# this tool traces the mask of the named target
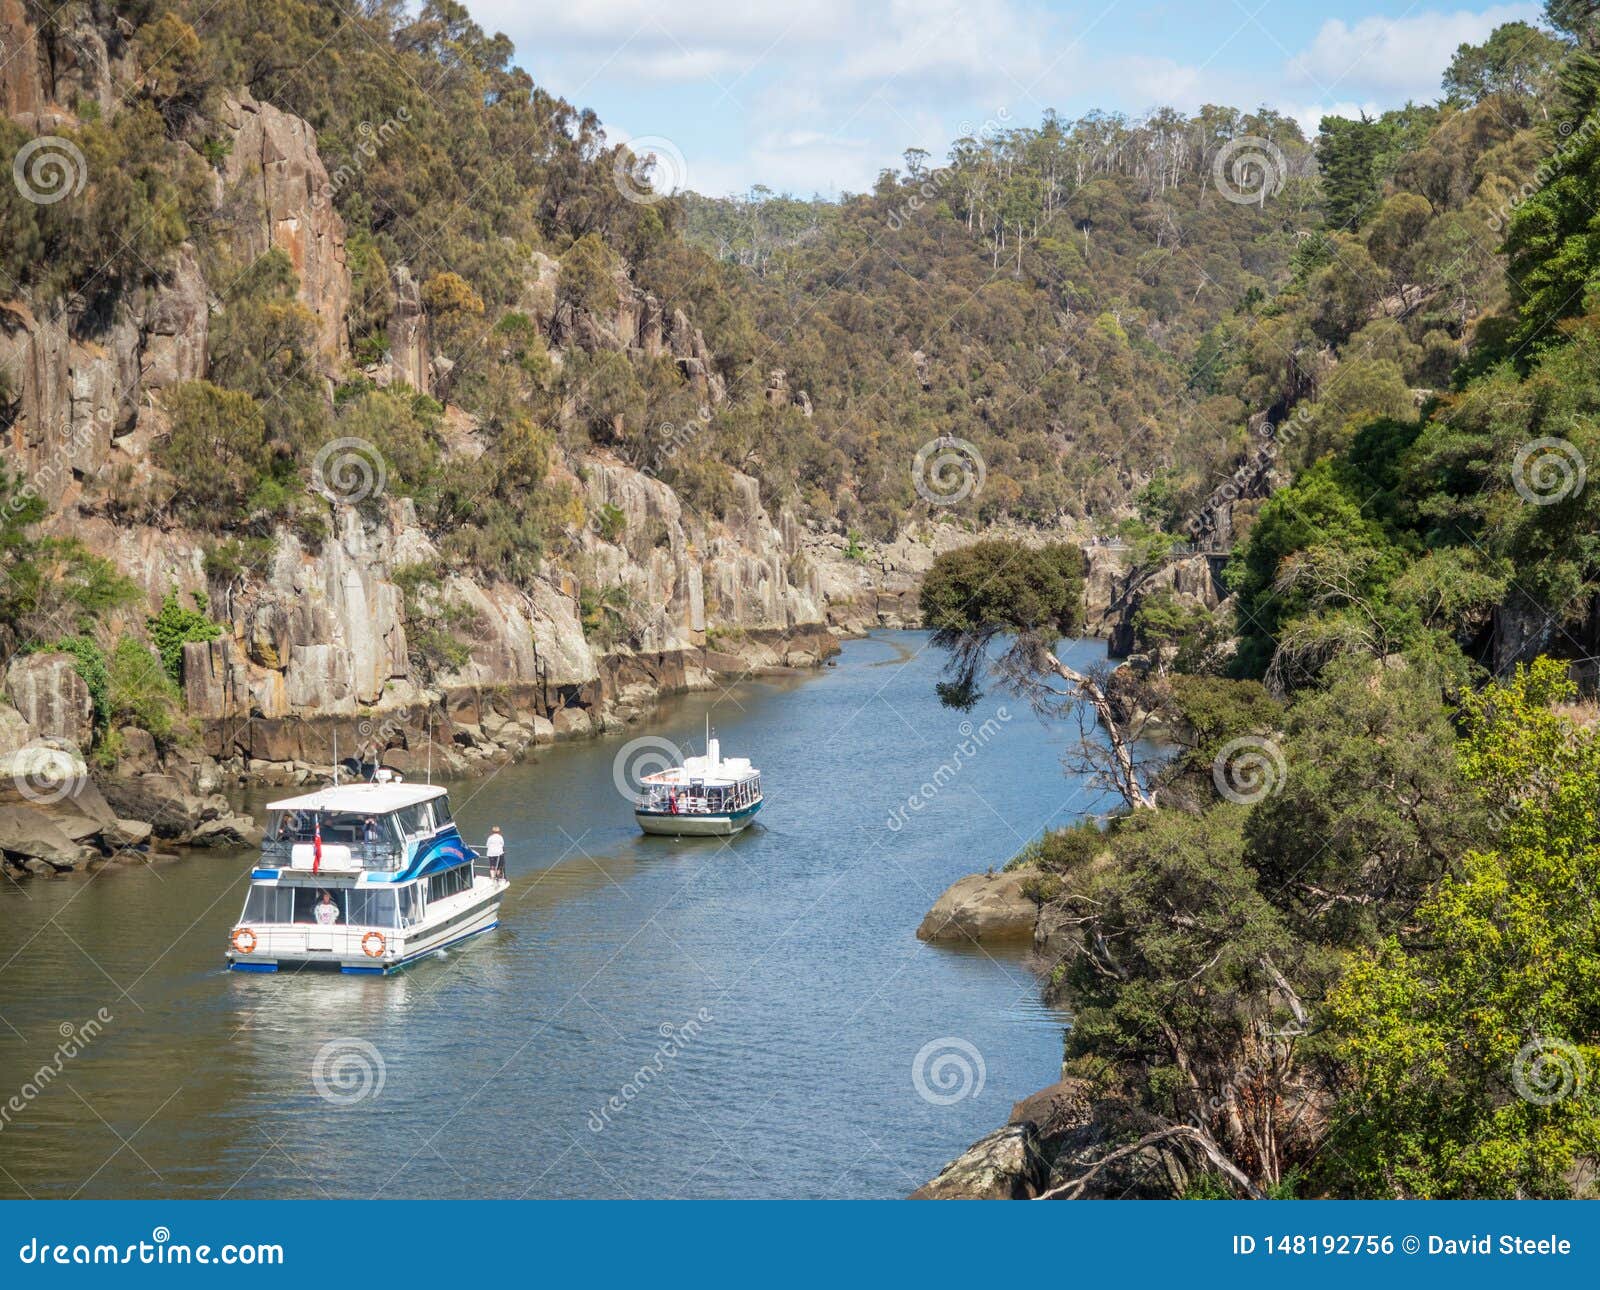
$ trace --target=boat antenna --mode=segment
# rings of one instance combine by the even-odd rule
[[[432,726],[432,711],[430,705],[428,709],[427,734],[427,761],[426,765],[427,783],[431,787],[431,771],[432,749],[433,744],[431,732]]]
[[[339,783],[339,756],[338,751],[337,728],[335,727],[332,733],[333,745],[333,774],[332,776],[333,786],[337,787]]]

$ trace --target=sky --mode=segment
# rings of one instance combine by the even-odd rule
[[[479,24],[514,39],[518,62],[544,87],[600,116],[612,141],[631,140],[660,159],[661,186],[726,196],[760,185],[801,196],[863,191],[910,146],[921,147],[941,164],[954,137],[1033,124],[1051,107],[1070,121],[1096,108],[1136,115],[1164,105],[1190,111],[1207,102],[1249,109],[1265,105],[1296,117],[1309,136],[1324,113],[1352,114],[1437,99],[1441,74],[1459,44],[1480,41],[1501,22],[1539,19],[1538,3],[1431,5],[1428,0],[1339,0],[1329,6],[1278,0],[772,0],[464,0]]]

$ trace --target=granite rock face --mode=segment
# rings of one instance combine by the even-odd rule
[[[233,137],[223,176],[225,185],[243,199],[246,207],[234,229],[245,253],[255,258],[275,246],[286,253],[299,280],[300,298],[318,319],[320,348],[331,362],[347,353],[346,315],[350,304],[350,278],[346,260],[344,223],[333,206],[330,179],[317,150],[315,133],[306,121],[243,92],[227,97],[220,112],[222,126]]]
[[[420,286],[406,265],[398,265],[390,272],[394,303],[387,326],[389,379],[408,384],[423,394],[431,392],[431,353],[427,318],[422,299]]]
[[[80,750],[89,748],[93,733],[94,710],[89,688],[76,669],[73,656],[58,651],[14,656],[6,671],[4,682],[5,695],[17,713],[42,738],[62,740]]]

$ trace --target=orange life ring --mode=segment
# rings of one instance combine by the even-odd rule
[[[251,928],[241,927],[234,932],[231,939],[235,949],[244,954],[252,953],[256,949],[258,942],[257,936]]]
[[[375,958],[381,956],[386,948],[386,939],[382,933],[377,931],[369,931],[362,938],[361,945],[364,952],[367,956]],[[371,943],[376,940],[376,947]]]

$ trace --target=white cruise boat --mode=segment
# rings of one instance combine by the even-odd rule
[[[381,782],[336,786],[269,804],[265,838],[242,914],[229,935],[227,959],[233,970],[260,972],[317,967],[352,973],[390,973],[438,950],[494,928],[507,883],[502,863],[479,858],[462,838],[452,819],[445,788],[403,783],[392,772],[379,771]]]
[[[636,820],[645,833],[679,836],[729,836],[749,826],[764,803],[760,772],[745,758],[721,758],[718,739],[708,737],[706,755],[686,757],[683,764],[641,778],[642,793],[635,807]]]

